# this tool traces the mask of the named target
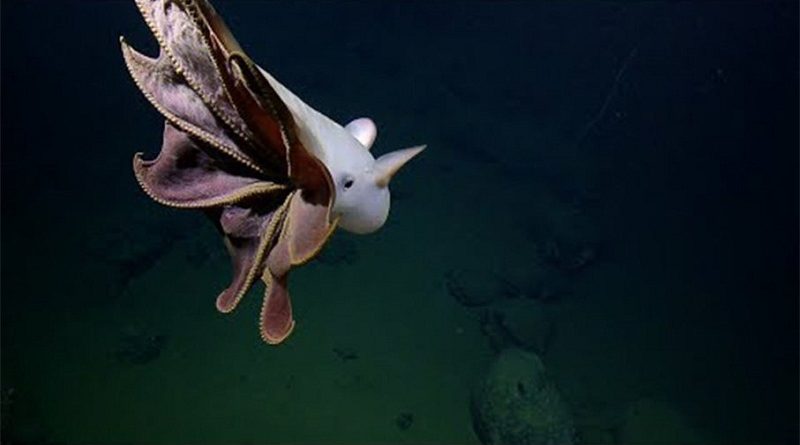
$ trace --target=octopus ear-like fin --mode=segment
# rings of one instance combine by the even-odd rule
[[[401,167],[425,149],[427,145],[418,146],[394,151],[385,154],[376,159],[375,168],[376,184],[380,187],[386,187],[389,183],[391,179]]]
[[[359,118],[352,121],[345,126],[345,129],[363,145],[368,150],[371,148],[377,136],[377,129],[375,123],[370,119],[365,117],[363,118]]]

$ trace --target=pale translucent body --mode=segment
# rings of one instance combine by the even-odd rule
[[[387,219],[390,206],[389,178],[404,164],[422,150],[424,146],[390,152],[376,159],[369,150],[376,136],[375,124],[367,118],[360,118],[344,127],[306,104],[267,72],[259,69],[291,112],[298,128],[298,136],[305,147],[325,165],[331,175],[335,188],[335,198],[332,210],[334,218],[338,217],[340,227],[353,233],[370,233],[380,228]]]

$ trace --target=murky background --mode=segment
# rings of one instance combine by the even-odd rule
[[[532,444],[548,435],[585,443],[798,443],[798,7],[796,2],[604,3],[570,2],[218,2],[217,7],[251,56],[308,103],[340,122],[368,115],[378,123],[377,153],[427,142],[428,149],[394,180],[391,219],[380,232],[366,238],[338,232],[318,260],[293,273],[292,289],[297,328],[286,344],[276,348],[262,344],[256,328],[263,288],[257,285],[231,315],[217,313],[213,300],[229,281],[230,265],[220,238],[202,214],[163,208],[138,190],[130,160],[138,150],[153,158],[159,149],[163,120],[130,81],[119,50],[118,35],[149,55],[158,48],[132,2],[3,2],[2,6],[2,441],[10,443],[409,443],[476,444],[496,433],[502,419],[523,429],[545,415],[555,428],[526,436]]]

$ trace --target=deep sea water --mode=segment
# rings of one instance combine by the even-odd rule
[[[377,153],[427,142],[428,150],[403,170],[392,185],[394,200],[389,222],[378,234],[362,237],[338,232],[321,259],[292,274],[292,291],[298,327],[286,344],[274,349],[259,341],[257,326],[262,287],[256,286],[232,315],[217,314],[213,299],[228,282],[230,263],[214,229],[201,214],[159,207],[139,190],[130,168],[133,152],[158,153],[163,122],[130,81],[119,52],[118,35],[152,55],[158,49],[132,2],[4,2],[1,7],[2,266],[1,367],[3,443],[480,443],[471,421],[470,395],[500,350],[515,345],[537,353],[573,416],[579,443],[798,443],[798,8],[796,2],[595,2],[219,2],[218,8],[251,56],[308,103],[342,123],[366,114],[378,123]]]

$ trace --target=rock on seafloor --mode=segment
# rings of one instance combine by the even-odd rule
[[[570,293],[569,277],[562,271],[534,260],[495,270],[484,269],[457,268],[448,271],[445,275],[444,282],[447,292],[463,306],[472,308],[489,306],[506,300],[517,299],[533,299],[548,303],[555,302]]]
[[[495,273],[485,269],[455,269],[447,272],[445,276],[445,286],[448,293],[464,306],[469,307],[479,307],[488,305],[500,300],[519,297],[519,292],[515,286]]]
[[[538,354],[546,354],[555,337],[555,325],[546,314],[546,305],[538,300],[516,299],[498,302],[490,308],[485,309],[480,318],[482,332],[488,339],[491,347],[496,353],[509,347],[516,347],[534,352]]]
[[[515,348],[510,348],[501,352],[491,366],[487,374],[474,390],[471,401],[471,412],[474,430],[484,445],[544,445],[573,444],[575,439],[575,430],[572,416],[555,385],[549,378],[542,362],[536,354]]]

